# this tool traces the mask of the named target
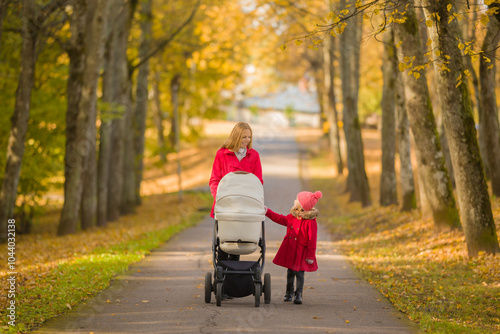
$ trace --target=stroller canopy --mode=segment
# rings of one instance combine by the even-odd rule
[[[259,179],[254,174],[242,172],[233,172],[225,175],[221,180],[218,186],[214,211],[216,220],[230,220],[260,222],[265,219],[264,200],[264,193],[263,186]]]

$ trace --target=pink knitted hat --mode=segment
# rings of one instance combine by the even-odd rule
[[[297,199],[304,210],[307,211],[311,210],[322,196],[322,194],[320,191],[316,191],[315,193],[304,191],[299,193],[298,192]]]

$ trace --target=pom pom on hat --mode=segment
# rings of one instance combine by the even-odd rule
[[[322,193],[319,191],[313,192],[315,193],[304,191],[302,192],[301,192],[297,195],[297,199],[304,210],[307,211],[311,210],[322,196]]]

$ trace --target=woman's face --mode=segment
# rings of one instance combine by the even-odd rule
[[[251,134],[250,130],[246,129],[244,131],[243,129],[241,144],[240,148],[247,148],[247,147],[251,140]]]

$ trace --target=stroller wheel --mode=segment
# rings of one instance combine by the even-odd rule
[[[265,304],[269,304],[271,301],[271,276],[269,273],[265,273],[264,276],[264,298]]]
[[[262,290],[262,285],[259,283],[255,283],[254,285],[255,291],[254,296],[255,294],[255,307],[259,307],[260,305],[260,298]]]
[[[216,304],[217,306],[221,306],[222,296],[222,282],[217,282],[216,285]]]
[[[207,272],[205,276],[205,301],[206,303],[210,303],[211,302],[212,286],[212,273],[208,272]]]

